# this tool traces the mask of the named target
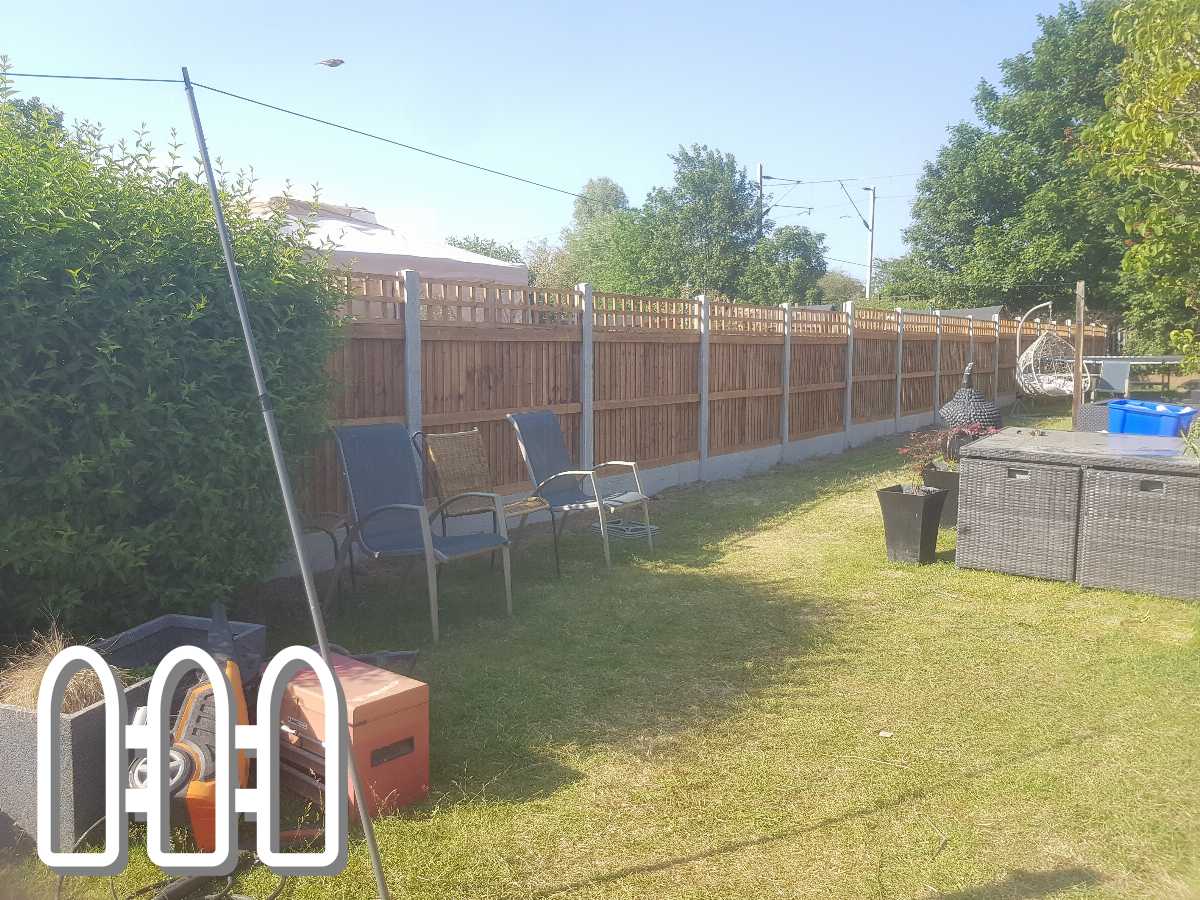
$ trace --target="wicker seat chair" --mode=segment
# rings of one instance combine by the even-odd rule
[[[414,445],[427,462],[432,487],[439,506],[439,517],[443,535],[447,534],[447,519],[484,515],[497,516],[494,505],[475,496],[480,493],[491,493],[493,486],[482,435],[477,427],[466,431],[443,433],[418,432],[414,436]],[[546,502],[538,497],[530,496],[502,505],[505,519],[519,518],[518,529],[522,529],[531,514],[549,509]]]

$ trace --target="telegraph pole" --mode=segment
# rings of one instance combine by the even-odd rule
[[[872,285],[874,258],[875,212],[876,204],[876,186],[869,186],[862,189],[870,192],[870,223],[868,227],[869,237],[868,268],[866,279],[866,298],[869,302],[872,297]]]

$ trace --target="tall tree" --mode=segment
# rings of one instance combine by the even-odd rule
[[[818,303],[842,304],[848,301],[860,300],[865,294],[865,285],[863,281],[839,271],[828,271],[817,280]]]
[[[629,207],[628,197],[622,187],[610,178],[602,176],[588,180],[580,192],[580,198],[575,199],[573,211],[573,224],[576,229],[583,228],[598,218]]]
[[[1200,6],[1193,0],[1133,0],[1114,15],[1114,38],[1128,52],[1120,67],[1120,82],[1109,97],[1109,110],[1085,135],[1082,157],[1093,161],[1099,174],[1134,188],[1119,212],[1130,237],[1123,261],[1124,272],[1143,289],[1131,302],[1127,320],[1144,348],[1161,348],[1169,337],[1188,354],[1193,368],[1200,368],[1200,223]]]
[[[604,220],[602,229],[581,236],[579,250],[588,256],[584,272],[609,289],[645,292],[674,296],[702,292],[734,297],[758,235],[757,192],[746,171],[733,156],[696,144],[672,155],[675,171],[672,186],[652,189],[641,209],[615,213]]]
[[[772,305],[787,302],[810,303],[819,302],[818,280],[826,273],[824,236],[801,226],[786,226],[777,229],[756,244],[738,284],[738,299],[755,303]]]
[[[911,252],[891,264],[884,295],[903,302],[965,307],[1000,302],[1019,308],[1052,296],[1066,298],[1069,284],[1080,278],[1088,280],[1093,305],[1117,306],[1123,298],[1119,277],[1122,237],[1116,212],[1120,202],[1117,192],[1075,157],[1080,130],[1103,114],[1105,92],[1115,84],[1122,51],[1111,39],[1112,0],[1061,5],[1057,15],[1038,18],[1042,31],[1030,51],[1002,61],[1000,86],[981,81],[974,99],[979,123],[959,123],[951,128],[949,140],[925,169],[912,210],[913,222],[904,234]]]

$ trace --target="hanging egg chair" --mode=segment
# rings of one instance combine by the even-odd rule
[[[1046,302],[1033,307],[1026,312],[1018,322],[1016,338],[1017,359],[1014,376],[1017,388],[1023,394],[1030,397],[1068,397],[1073,395],[1075,348],[1072,343],[1054,332],[1043,332],[1025,350],[1021,349],[1022,328],[1031,313],[1043,307],[1052,309],[1052,303]],[[1083,392],[1089,391],[1091,386],[1091,375],[1085,369],[1083,375]]]

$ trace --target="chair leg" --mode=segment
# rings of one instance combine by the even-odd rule
[[[425,560],[432,632],[434,642],[439,641],[438,577],[436,560],[427,554]]]
[[[559,551],[559,534],[554,511],[551,507],[550,511],[555,561],[556,575],[561,576],[561,571]]]
[[[604,553],[606,568],[611,568],[611,559],[609,541],[605,511],[603,503],[598,503],[597,508]]]
[[[652,553],[654,549],[653,540],[650,525],[649,505],[647,500],[643,500],[641,505],[643,510],[643,517],[646,528],[647,538],[650,552]]]
[[[511,617],[513,612],[512,605],[511,570],[510,549],[506,544],[501,551],[506,600],[506,606],[507,614]]]
[[[495,571],[496,553],[494,550],[490,555],[489,562],[489,571]],[[493,532],[498,532],[498,523],[496,513],[492,512],[493,524]]]

